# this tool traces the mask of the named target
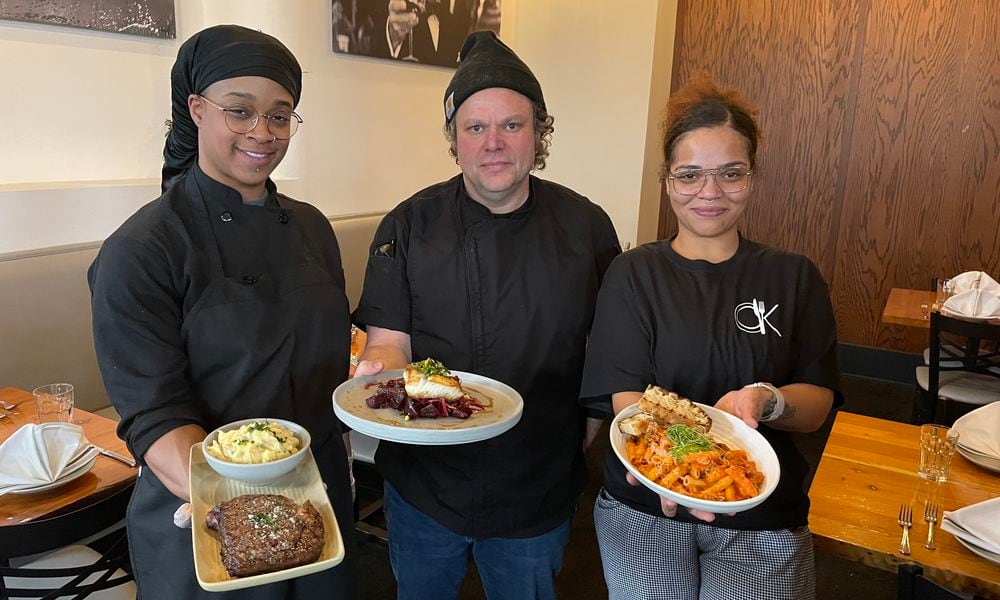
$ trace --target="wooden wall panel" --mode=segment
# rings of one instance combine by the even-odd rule
[[[979,268],[1000,276],[1000,40],[1000,15],[992,0],[680,0],[672,90],[698,69],[707,71],[723,84],[737,86],[759,109],[764,134],[755,192],[742,229],[753,239],[806,254],[820,266],[831,287],[841,342],[915,351],[926,345],[926,331],[882,326],[879,315],[891,287],[925,288],[933,277]],[[669,233],[673,219],[663,218],[661,234]],[[670,217],[666,204],[661,214]]]
[[[881,306],[892,287],[925,288],[933,276],[946,276],[972,269],[1000,272],[1000,244],[997,235],[997,200],[1000,166],[996,135],[1000,120],[997,108],[996,10],[987,10],[992,2],[883,0],[873,3],[865,44],[845,195],[834,294],[841,339],[855,343],[914,351],[926,345],[926,332],[880,324]]]

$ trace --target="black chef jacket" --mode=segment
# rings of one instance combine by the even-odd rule
[[[835,390],[835,407],[842,404],[836,354],[836,327],[827,287],[815,265],[806,257],[765,246],[742,238],[735,256],[719,264],[687,259],[674,252],[670,239],[643,245],[615,260],[609,269],[598,299],[581,394],[586,405],[610,407],[606,395],[626,391],[641,391],[653,383],[710,406],[725,394],[754,382],[769,382],[778,387],[793,383],[806,383]],[[721,513],[711,525],[734,529],[782,529],[806,525],[809,505],[803,486],[808,466],[795,446],[791,434],[761,423],[758,430],[775,449],[782,469],[778,487],[763,504],[731,517]],[[663,516],[657,495],[645,487],[628,485],[624,466],[610,448],[605,463],[605,490],[623,503],[654,516]],[[675,519],[702,523],[680,508]]]
[[[332,390],[346,378],[349,363],[350,323],[339,249],[328,220],[312,206],[277,195],[270,180],[264,207],[244,204],[238,192],[208,177],[196,166],[158,199],[142,208],[107,239],[88,274],[92,292],[95,348],[109,397],[122,417],[118,431],[140,463],[155,439],[184,424],[198,424],[207,431],[239,419],[265,417],[289,419],[306,427],[312,436],[311,448],[336,512],[349,561],[353,519],[346,456],[339,424],[329,404]],[[172,515],[181,502],[166,489],[149,468],[142,469],[127,513],[130,550],[140,598],[221,598],[200,589],[194,576],[190,531],[173,526]],[[227,598],[350,597],[350,568],[345,564],[323,573],[222,595]]]
[[[405,500],[458,534],[476,537],[528,538],[549,531],[571,515],[587,477],[581,449],[585,416],[577,401],[586,342],[602,275],[619,248],[612,222],[601,208],[565,187],[531,176],[529,198],[521,208],[509,214],[495,215],[465,193],[461,175],[415,194],[390,212],[377,230],[367,268],[364,291],[354,317],[356,323],[409,333],[414,361],[432,356],[452,369],[482,374],[513,386],[524,397],[523,417],[513,429],[489,441],[449,446],[422,446],[381,442],[375,462]]]

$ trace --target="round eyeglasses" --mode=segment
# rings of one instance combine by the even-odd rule
[[[702,191],[710,175],[713,177],[716,184],[723,193],[735,193],[745,190],[749,184],[753,171],[744,167],[727,167],[719,169],[697,169],[668,174],[667,178],[671,183],[675,192],[682,195],[696,195]]]
[[[258,113],[253,107],[237,104],[226,107],[221,106],[199,94],[200,98],[215,108],[223,112],[227,126],[233,133],[244,134],[251,132],[257,125],[260,118],[265,119],[267,130],[277,139],[286,140],[291,138],[297,131],[299,126],[304,120],[295,112],[279,110],[274,111],[269,114]]]

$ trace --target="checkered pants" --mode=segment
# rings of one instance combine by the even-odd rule
[[[752,531],[726,529],[704,524],[691,524],[648,515],[617,501],[602,489],[595,502],[594,519],[610,600],[811,600],[815,598],[815,576],[812,538],[808,528]]]

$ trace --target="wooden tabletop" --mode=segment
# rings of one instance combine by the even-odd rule
[[[937,295],[933,291],[898,288],[892,288],[883,310],[882,321],[886,323],[923,328],[930,328],[929,312],[933,307]]]
[[[92,469],[86,474],[64,485],[45,492],[33,494],[8,494],[0,497],[0,526],[13,525],[40,517],[51,516],[68,509],[79,508],[103,498],[133,482],[138,474],[138,469],[99,454]],[[73,422],[83,427],[87,439],[94,444],[126,456],[131,456],[124,443],[115,433],[116,422],[81,409],[73,409]],[[7,387],[0,389],[0,401],[18,405],[6,418],[0,418],[0,444],[24,424],[37,422],[32,393],[20,389]]]
[[[981,468],[958,454],[953,458],[948,482],[940,485],[926,482],[917,476],[919,427],[841,412],[837,416],[810,490],[810,525],[817,549],[885,570],[896,571],[899,563],[912,562],[923,566],[925,576],[946,587],[1000,600],[1000,566],[977,556],[965,548],[950,534],[937,528],[935,550],[924,549],[928,528],[922,519],[924,500],[929,497],[936,499],[946,512],[1000,496],[1000,474]],[[915,523],[911,530],[911,556],[898,554],[901,536],[897,518],[902,503],[911,503]]]

